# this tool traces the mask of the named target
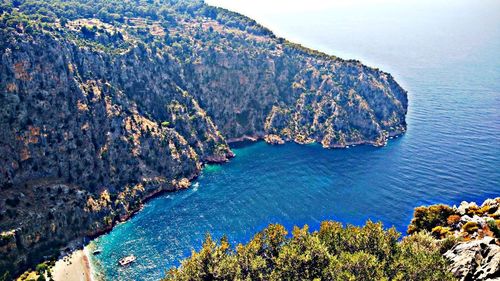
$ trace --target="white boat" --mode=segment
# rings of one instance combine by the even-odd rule
[[[136,259],[137,258],[133,255],[129,255],[129,256],[123,258],[119,260],[119,264],[122,266],[126,266],[135,261]]]

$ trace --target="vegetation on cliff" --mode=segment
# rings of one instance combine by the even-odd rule
[[[487,281],[500,279],[500,198],[485,200],[480,206],[474,202],[463,202],[458,206],[436,205],[419,207],[415,209],[414,216],[408,228],[408,232],[411,236],[416,233],[427,232],[440,241],[447,248],[451,248],[444,255],[447,260],[451,262],[449,269],[457,279],[465,281],[470,280]]]
[[[475,203],[462,202],[460,206],[456,207],[452,207],[440,204],[441,205],[422,206],[415,209],[414,216],[407,230],[408,234],[424,231],[430,232],[437,238],[444,238],[452,236],[462,238],[466,240],[481,238],[485,236],[500,238],[500,198],[486,200],[479,206]]]
[[[282,225],[271,225],[256,235],[246,244],[239,244],[233,249],[225,236],[217,243],[208,235],[200,250],[196,251],[177,268],[171,269],[164,280],[352,280],[496,280],[500,275],[500,240],[499,232],[500,198],[486,200],[481,206],[474,203],[463,202],[458,206],[436,205],[417,207],[408,230],[409,235],[400,239],[400,234],[393,228],[384,231],[381,223],[368,222],[362,227],[350,226],[344,227],[339,222],[323,221],[319,230],[311,233],[306,225],[302,228],[295,227],[290,237]]]
[[[394,229],[384,230],[381,224],[368,221],[364,227],[349,226],[344,227],[339,223],[325,220],[319,230],[311,233],[306,225],[302,228],[295,227],[290,238],[282,225],[271,225],[256,235],[246,245],[238,244],[235,249],[231,248],[226,238],[222,238],[219,243],[214,242],[210,236],[207,237],[200,251],[192,253],[191,257],[182,262],[181,267],[170,270],[165,280],[309,280],[440,280],[455,280],[447,270],[447,263],[440,253],[447,250],[429,235],[421,233],[406,237],[399,241],[400,234]]]
[[[74,239],[100,234],[139,209],[144,200],[160,192],[186,188],[206,162],[224,162],[233,156],[225,139],[247,136],[267,137],[274,143],[289,141],[304,143],[315,141],[328,148],[360,143],[383,145],[389,136],[405,132],[406,93],[389,74],[363,65],[357,61],[347,61],[302,47],[275,36],[254,21],[236,13],[206,5],[202,1],[90,0],[7,0],[0,3],[0,227],[3,236],[0,242],[0,274],[8,270],[15,273],[42,260],[46,256],[56,255],[59,248]]]

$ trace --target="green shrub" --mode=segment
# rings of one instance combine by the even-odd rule
[[[490,217],[497,220],[500,219],[500,212],[496,212],[492,214],[489,214],[489,218]]]
[[[463,231],[467,232],[468,233],[472,233],[476,232],[479,228],[477,223],[475,222],[470,221],[468,222],[462,226]]]
[[[379,263],[376,257],[370,254],[361,251],[353,253],[346,252],[342,253],[337,257],[337,256],[332,257],[331,261],[324,274],[322,280],[336,280],[340,281],[347,280],[382,280],[386,279],[383,264]]]
[[[466,213],[468,215],[472,217],[472,216],[476,215],[481,216],[490,212],[490,207],[491,206],[487,205],[483,207],[473,206],[469,207]]]
[[[440,252],[441,246],[428,234],[420,233],[407,237],[398,243],[400,235],[394,228],[385,231],[382,224],[368,221],[364,227],[349,226],[345,227],[339,223],[331,221],[324,221],[319,230],[311,233],[307,226],[293,229],[291,237],[287,237],[287,232],[282,225],[272,225],[255,235],[246,245],[238,244],[233,251],[224,237],[218,244],[208,235],[200,251],[192,253],[191,257],[183,261],[180,267],[171,269],[164,280],[340,280],[454,280],[447,270],[447,264]]]
[[[46,271],[48,267],[45,263],[41,263],[37,265],[36,266],[35,270],[40,273],[42,273]]]
[[[427,207],[423,207],[425,206],[415,208],[414,217],[411,222],[406,233],[410,234],[425,230],[430,232],[434,227],[439,226],[444,226],[448,224],[448,218],[452,215],[456,215],[455,211],[451,207],[444,205],[434,205]]]
[[[394,274],[392,280],[410,280],[414,281],[425,280],[454,280],[454,278],[447,270],[448,265],[446,261],[442,256],[440,252],[440,247],[437,241],[431,237],[428,233],[421,232],[419,233],[405,237],[399,245],[399,249],[401,252],[398,257],[391,266]]]
[[[2,272],[0,276],[0,281],[4,281],[11,280],[11,276],[9,271],[5,269],[1,268],[0,267],[0,272]]]
[[[15,207],[19,204],[20,200],[19,198],[7,198],[5,201],[6,205],[7,205],[11,207]]]
[[[431,232],[433,236],[439,239],[445,237],[449,234],[450,229],[449,227],[437,226],[433,228]]]
[[[500,220],[494,221],[496,220],[490,219],[487,223],[489,228],[494,235],[495,237],[500,238]]]
[[[448,235],[443,239],[439,241],[438,241],[440,249],[440,253],[443,254],[452,248],[457,244],[463,240],[463,238],[461,237],[456,237],[453,235]]]

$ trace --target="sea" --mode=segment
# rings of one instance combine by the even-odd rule
[[[140,212],[128,221],[117,226],[109,233],[95,239],[89,246],[103,252],[90,256],[96,279],[117,280],[160,280],[167,271],[200,247],[207,233],[216,238],[226,235],[233,245],[244,243],[270,223],[282,223],[289,231],[295,226],[307,225],[315,231],[322,220],[335,220],[346,224],[363,225],[367,220],[380,221],[388,228],[393,226],[404,235],[416,206],[440,203],[458,205],[462,201],[474,201],[481,203],[484,199],[500,196],[500,0],[407,0],[306,0],[208,0],[209,4],[225,7],[251,17],[280,36],[308,47],[347,59],[357,59],[368,65],[390,72],[409,94],[408,129],[404,135],[390,140],[385,147],[358,146],[345,149],[325,150],[319,144],[301,145],[292,143],[274,147],[263,142],[233,144],[235,158],[224,165],[207,165],[190,189],[162,195],[148,202]],[[130,254],[137,256],[137,261],[127,267],[118,267],[118,260]]]

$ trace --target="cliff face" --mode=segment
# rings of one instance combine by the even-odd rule
[[[303,48],[278,38],[247,18],[194,1],[196,5],[175,1],[162,3],[155,17],[127,12],[127,18],[110,19],[92,10],[104,4],[100,1],[74,1],[80,11],[61,16],[58,1],[42,1],[56,13],[47,21],[47,15],[37,17],[36,5],[21,1],[16,7],[2,4],[0,22],[0,226],[1,273],[9,269],[14,272],[38,261],[73,239],[101,232],[136,211],[145,199],[159,192],[186,188],[206,162],[224,162],[233,156],[225,140],[245,136],[265,137],[269,142],[278,143],[282,141],[319,142],[325,147],[340,147],[355,143],[382,145],[389,136],[404,133],[407,102],[406,93],[389,74],[365,66],[355,61],[346,61]]]
[[[183,31],[191,40],[190,44],[196,47],[196,52],[189,59],[195,62],[188,64],[185,72],[186,88],[190,90],[214,119],[222,133],[229,138],[238,138],[244,135],[263,136],[272,135],[279,139],[301,142],[315,141],[323,144],[324,147],[343,147],[350,144],[370,143],[376,145],[383,145],[389,136],[400,134],[406,129],[405,117],[407,105],[406,93],[394,80],[391,75],[365,66],[356,61],[348,61],[303,49],[290,43],[264,36],[250,35],[234,28],[226,27],[214,20],[205,19],[200,30],[208,32],[219,31],[229,35],[220,38],[218,43],[225,47],[221,51],[204,42],[196,40],[196,34],[190,27],[194,24],[183,22],[176,28],[177,32]],[[252,48],[242,48],[250,40],[254,40]]]
[[[155,57],[132,50],[121,56],[113,57],[101,52],[94,52],[48,38],[20,37],[2,54],[1,77],[1,163],[2,207],[2,230],[14,229],[16,246],[7,252],[19,257],[26,253],[43,253],[41,249],[107,228],[115,221],[137,209],[144,198],[161,190],[173,190],[178,187],[177,181],[184,178],[191,179],[200,171],[202,162],[210,160],[223,161],[232,155],[224,139],[211,120],[192,97],[173,83],[170,74],[173,70],[166,57]]]

